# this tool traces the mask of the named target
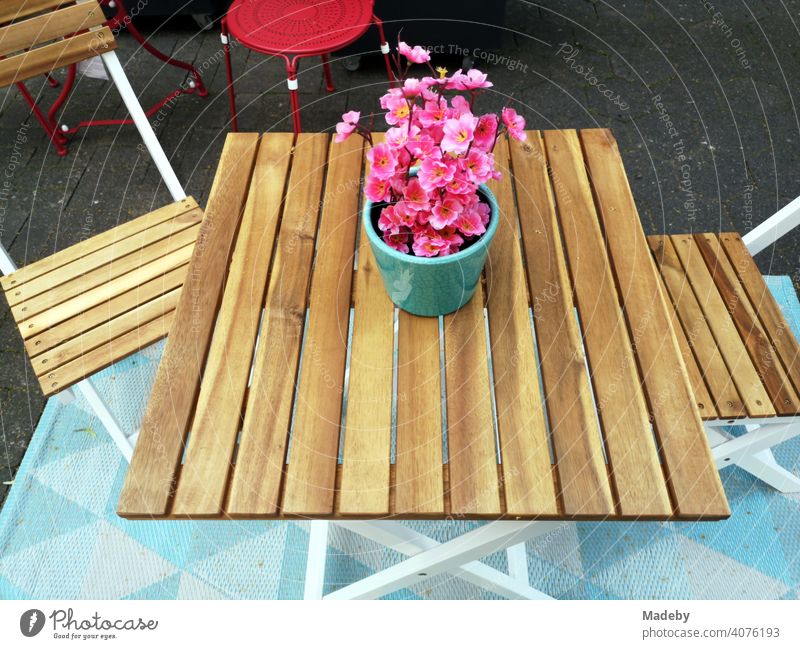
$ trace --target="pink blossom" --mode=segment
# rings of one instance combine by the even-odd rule
[[[445,121],[444,130],[444,136],[441,143],[442,150],[446,152],[463,153],[468,149],[473,137],[476,119],[470,114],[465,114],[457,119],[449,119]]]
[[[334,140],[337,144],[345,141],[356,129],[356,125],[354,124],[343,122],[339,122],[336,126],[336,134]]]
[[[408,45],[403,41],[400,41],[398,45],[398,52],[405,57],[412,63],[424,63],[430,61],[430,53],[421,46],[416,46],[412,47]]]
[[[431,212],[430,224],[438,231],[452,224],[458,217],[463,207],[459,201],[451,198],[441,201],[437,201],[434,205]]]
[[[440,256],[444,256],[458,252],[464,241],[455,228],[450,226],[440,230],[440,235],[442,239],[448,242],[448,248],[440,253]]]
[[[365,184],[365,195],[374,203],[388,201],[391,197],[390,184],[387,180],[379,178],[373,175],[370,175]]]
[[[398,88],[390,88],[388,92],[381,96],[380,100],[380,105],[383,110],[388,110],[388,103],[390,99],[395,98],[403,98],[403,93],[402,89]]]
[[[406,146],[408,139],[408,129],[404,127],[394,127],[387,130],[385,136],[385,142],[394,149],[399,149]]]
[[[525,124],[525,120],[512,108],[505,107],[502,111],[502,119],[511,137],[519,141],[524,141],[528,135],[524,132]]]
[[[492,87],[494,85],[487,80],[487,75],[476,69],[472,69],[460,77],[460,82],[462,87],[467,90],[474,90]]]
[[[443,187],[452,180],[455,170],[455,166],[432,157],[428,157],[421,163],[418,175],[421,186],[425,191],[430,192],[438,188]]]
[[[475,147],[488,151],[493,147],[497,130],[498,122],[497,116],[493,114],[487,114],[480,117],[475,130],[474,137],[473,150]]]
[[[385,233],[389,233],[396,234],[400,232],[401,223],[396,213],[394,204],[383,208],[378,221],[378,227]]]
[[[487,225],[490,219],[491,209],[489,205],[482,202],[478,202],[474,208],[478,213],[482,223],[485,227]]]
[[[422,92],[424,88],[422,83],[418,79],[414,78],[407,78],[404,82],[402,90],[405,97],[410,98],[415,98]]]
[[[342,115],[342,119],[344,123],[351,124],[357,124],[360,118],[360,111],[348,111]]]
[[[405,232],[401,232],[399,233],[384,233],[383,240],[388,246],[402,253],[407,254],[409,250],[408,242],[409,238],[409,233]]]
[[[465,210],[458,214],[452,224],[463,234],[468,237],[476,236],[484,233],[486,229],[481,217],[482,215],[477,206],[470,210]],[[484,205],[482,202],[477,205]]]
[[[372,147],[367,154],[367,158],[371,165],[371,175],[381,179],[390,179],[395,172],[397,164],[397,159],[394,151],[388,143],[381,143]]]
[[[415,233],[412,248],[415,254],[422,257],[431,257],[439,255],[443,251],[449,250],[450,242],[444,238],[437,232],[429,228],[423,232]]]
[[[403,193],[404,201],[409,208],[417,211],[428,210],[430,207],[430,199],[428,193],[422,187],[418,178],[412,178],[407,185]]]
[[[477,183],[483,183],[488,181],[491,177],[491,173],[493,165],[493,155],[487,154],[473,146],[463,160],[463,168],[471,179]]]
[[[387,108],[389,112],[386,115],[386,119],[387,123],[394,125],[405,122],[409,116],[409,105],[407,100],[403,97],[390,97],[387,101]]]
[[[471,114],[471,111],[469,103],[462,95],[456,95],[451,100],[451,108],[448,112],[448,117],[457,118],[465,114]]]
[[[417,210],[405,200],[401,200],[394,204],[394,216],[396,221],[403,226],[410,227],[416,222],[417,214]]]
[[[449,194],[460,195],[466,194],[475,191],[475,186],[463,172],[455,172],[453,179],[444,187]]]
[[[447,106],[446,100],[442,99],[438,100],[426,101],[423,110],[418,111],[418,117],[420,124],[424,127],[430,127],[434,125],[443,125],[446,118]]]

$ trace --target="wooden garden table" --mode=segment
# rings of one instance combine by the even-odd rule
[[[330,519],[355,529],[354,521],[373,520],[371,539],[411,538],[390,530],[381,519],[475,519],[535,522],[494,525],[456,558],[417,536],[413,561],[426,554],[442,570],[469,565],[479,574],[490,534],[495,550],[553,528],[542,521],[601,519],[721,519],[730,513],[687,377],[651,253],[639,220],[616,143],[609,130],[529,132],[526,143],[499,141],[495,156],[504,178],[491,184],[502,213],[482,284],[466,307],[441,319],[416,317],[393,309],[368,244],[358,225],[364,152],[359,138],[335,145],[327,134],[230,134],[227,139],[118,507],[119,516],[130,518]],[[407,566],[407,580],[433,574],[430,562]],[[388,591],[382,586],[349,594],[370,597]]]

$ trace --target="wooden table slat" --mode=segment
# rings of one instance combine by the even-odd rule
[[[274,242],[281,213],[286,174],[291,156],[293,138],[287,133],[262,141],[258,151],[236,243],[231,255],[229,270],[205,369],[181,472],[176,487],[172,509],[175,514],[211,515],[221,513],[237,438],[241,425],[241,411],[250,374]],[[298,168],[297,158],[307,149],[298,143],[298,154],[294,157]],[[299,191],[314,187],[297,187],[299,197],[306,196]],[[314,159],[313,164],[320,167],[325,160]]]
[[[622,515],[640,515],[667,516],[672,509],[658,453],[650,429],[649,416],[626,325],[620,306],[582,155],[580,142],[575,131],[545,131],[544,140],[553,180],[556,187],[555,198],[578,310],[599,415],[603,429],[610,473],[615,486],[615,495]]]
[[[740,281],[747,293],[753,309],[758,315],[796,390],[800,392],[800,348],[783,314],[766,284],[762,275],[738,233],[722,233],[719,238],[730,259]]]
[[[157,373],[136,446],[117,508],[122,516],[163,516],[167,514],[175,476],[183,451],[200,385],[202,372],[219,306],[229,257],[244,207],[259,142],[258,134],[228,134],[225,143],[190,266],[175,313],[173,324]]]
[[[342,145],[331,141],[325,193],[309,299],[309,320],[305,333],[303,370],[298,381],[290,465],[287,466],[282,509],[288,509],[332,511],[346,362],[356,230],[358,221],[359,189],[358,179],[362,170],[362,142],[360,138],[351,138]],[[267,507],[273,507],[278,499],[278,486],[270,475],[266,480],[262,477],[263,467],[253,462],[251,480],[264,482],[257,490]],[[270,469],[285,469],[270,463]]]
[[[419,317],[400,310],[398,325],[397,407],[395,511],[398,515],[411,514],[444,515],[443,443],[441,389],[440,319]]]
[[[697,360],[704,379],[707,383],[717,412],[723,417],[738,417],[747,415],[744,402],[739,394],[735,381],[728,369],[701,307],[697,299],[672,242],[669,236],[660,235],[648,237],[648,243],[653,251],[655,260],[683,332],[688,340],[694,356]],[[706,410],[701,413],[705,417]]]
[[[574,516],[610,516],[616,512],[601,443],[601,435],[595,415],[592,393],[586,372],[580,333],[575,317],[571,283],[566,266],[548,172],[543,142],[539,133],[530,133],[526,144],[512,143],[511,152],[524,250],[549,421],[557,468],[564,514]]]
[[[725,305],[749,353],[754,366],[771,399],[776,412],[780,415],[789,415],[800,412],[800,400],[786,374],[782,364],[750,303],[734,269],[722,247],[716,234],[696,234],[694,239],[703,257]]]
[[[748,414],[752,417],[775,416],[775,411],[769,396],[752,364],[748,353],[707,268],[700,251],[691,235],[672,235],[670,240],[684,269],[704,315],[704,319],[712,332],[729,374],[737,388]]]
[[[384,515],[388,513],[390,490],[390,461],[392,426],[394,307],[384,287],[366,232],[362,227],[355,281],[353,324],[347,406],[344,428],[339,512],[346,514]]]
[[[291,414],[306,315],[309,281],[313,259],[329,140],[327,134],[308,134],[298,135],[292,159],[282,216],[270,275],[251,385],[244,413],[244,421],[227,510],[235,514],[251,506],[275,512],[291,421]],[[267,476],[253,477],[253,462],[274,468]],[[285,174],[267,173],[277,188]]]
[[[508,145],[506,139],[499,139],[495,151],[495,162],[504,177],[489,184],[498,202],[500,222],[490,249],[486,268],[487,286],[487,301],[498,431],[501,449],[503,486],[505,490],[506,510],[509,515],[553,515],[558,513],[558,502],[555,489],[555,477],[550,455],[541,388],[539,381],[530,312],[528,290],[518,235],[518,220],[514,199]]]
[[[500,481],[497,471],[496,446],[486,342],[483,288],[479,282],[472,299],[459,310],[444,317],[445,378],[447,399],[448,460],[450,482],[449,491],[451,515],[458,517],[476,514],[497,515],[501,513]]]
[[[620,296],[635,346],[635,350],[648,395],[648,400],[678,516],[727,515],[729,511],[722,485],[706,439],[704,429],[697,410],[693,406],[693,396],[660,287],[660,281],[639,221],[637,212],[616,143],[610,131],[603,129],[591,129],[580,132],[611,261],[616,274]]]

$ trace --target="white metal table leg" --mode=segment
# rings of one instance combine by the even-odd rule
[[[794,417],[782,422],[758,425],[746,425],[747,433],[741,436],[733,438],[727,436],[718,429],[722,424],[714,423],[706,423],[706,430],[712,449],[712,453],[718,468],[735,464],[776,489],[784,493],[800,492],[800,479],[788,470],[778,465],[770,449],[774,446],[800,434],[800,423]]]
[[[133,448],[130,441],[126,436],[121,426],[102,398],[91,383],[89,379],[85,379],[74,385],[74,388],[78,389],[83,395],[106,429],[108,433],[120,450],[127,461],[130,462],[132,454]]]
[[[185,199],[186,195],[161,145],[156,137],[151,125],[145,114],[117,56],[114,51],[102,53],[101,56],[140,134],[170,193],[175,201]]]
[[[511,543],[519,543],[562,527],[563,522],[517,522],[501,521],[491,523],[473,530],[457,538],[424,551],[396,565],[327,595],[324,599],[373,599],[414,584],[445,572],[458,574],[463,570],[462,566],[506,547]],[[519,582],[500,572],[510,582],[522,587]],[[539,599],[548,598],[544,593],[535,591]],[[354,522],[345,526],[351,528]]]
[[[414,530],[401,521],[336,521],[335,524],[407,556],[414,556],[441,545],[438,541]],[[508,599],[553,599],[530,586],[527,580],[523,583],[513,577],[476,560],[462,565],[450,572],[480,588],[488,590]]]
[[[329,525],[328,520],[312,520],[310,527],[308,551],[304,591],[304,600],[320,600],[323,596]]]
[[[800,224],[800,198],[796,198],[741,238],[750,253],[754,255],[774,243],[782,236]]]
[[[766,449],[750,456],[739,459],[737,465],[782,493],[800,493],[800,478],[778,464],[771,450]]]
[[[18,269],[12,258],[10,256],[4,245],[0,241],[0,271],[4,275],[10,274],[14,272]]]
[[[520,543],[507,548],[507,554],[508,568],[509,576],[518,581],[525,584],[529,584],[529,580],[527,552],[525,543]]]

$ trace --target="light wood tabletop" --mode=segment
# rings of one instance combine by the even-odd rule
[[[615,140],[609,130],[593,130],[529,131],[526,143],[500,141],[494,155],[503,177],[490,185],[498,200],[500,223],[477,294],[463,309],[442,318],[421,318],[397,311],[388,297],[359,219],[364,152],[357,137],[335,145],[328,134],[231,134],[227,138],[118,507],[118,515],[129,518],[534,519],[721,519],[730,512],[708,443],[675,325],[658,267],[640,223]]]

